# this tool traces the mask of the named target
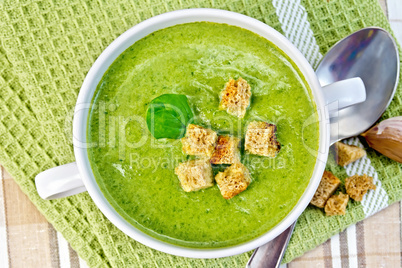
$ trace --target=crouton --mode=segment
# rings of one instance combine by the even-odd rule
[[[251,88],[249,84],[245,80],[240,77],[237,81],[231,79],[226,83],[225,88],[220,94],[221,99],[219,109],[222,110],[226,110],[230,114],[242,118],[245,116],[246,110],[250,103],[251,92]]]
[[[257,155],[275,157],[279,151],[281,147],[280,143],[276,140],[276,126],[267,122],[263,122],[253,121],[248,125],[246,133],[245,142],[245,149],[248,153]]]
[[[210,187],[214,185],[213,180],[213,175],[212,168],[208,160],[202,159],[197,160],[192,160],[185,162],[179,164],[175,169],[175,173],[179,178],[182,187],[185,192],[197,191],[203,189]]]
[[[367,192],[370,189],[375,190],[377,186],[373,184],[373,178],[368,176],[365,173],[363,176],[355,175],[346,179],[345,182],[346,191],[349,196],[356,201],[362,201],[363,197]]]
[[[222,172],[219,172],[215,177],[215,179],[222,195],[225,199],[229,199],[240,193],[246,189],[251,182],[251,178],[247,167],[239,162],[234,164],[233,164],[227,168]]]
[[[185,154],[191,155],[211,157],[215,149],[215,145],[217,140],[217,133],[210,129],[206,129],[200,126],[192,124],[189,124],[187,128],[186,135],[181,140],[183,146],[182,149]]]
[[[210,161],[213,164],[232,164],[240,161],[240,154],[238,146],[240,142],[240,139],[235,137],[227,136],[218,136],[218,138],[214,153],[213,154]]]
[[[341,142],[336,142],[335,145],[335,156],[337,164],[341,166],[345,166],[350,164],[351,163],[356,161],[366,155],[366,151],[363,149],[357,146],[352,145],[348,145]]]
[[[327,201],[330,197],[335,191],[337,189],[341,182],[338,178],[328,171],[324,171],[324,173],[321,179],[321,181],[310,203],[311,204],[315,206],[323,209]]]
[[[328,200],[325,206],[325,212],[326,214],[331,216],[336,215],[345,215],[346,211],[346,208],[349,200],[349,196],[347,194],[339,193],[339,195],[332,195]]]

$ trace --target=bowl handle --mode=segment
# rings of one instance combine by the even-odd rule
[[[330,111],[338,111],[342,109],[365,101],[366,99],[366,92],[364,84],[360,77],[356,77],[347,79],[330,84],[323,87],[323,91],[326,104]]]
[[[338,127],[336,117],[338,116],[338,112],[342,109],[356,104],[364,102],[366,99],[366,90],[363,82],[360,77],[356,77],[336,82],[322,87],[326,105],[326,109],[328,109],[331,124],[330,139],[330,143],[331,145],[342,138],[338,134]]]
[[[77,165],[75,162],[71,163],[49,169],[38,174],[35,178],[35,182],[38,193],[41,198],[48,200],[60,198],[70,196],[76,194],[87,191],[80,177]]]

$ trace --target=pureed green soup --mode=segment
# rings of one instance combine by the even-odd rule
[[[157,31],[135,43],[117,58],[104,75],[97,88],[88,120],[88,141],[94,145],[88,149],[90,163],[98,184],[107,199],[120,215],[137,228],[158,239],[179,245],[201,248],[212,248],[230,246],[250,240],[268,231],[283,219],[292,209],[302,195],[312,175],[316,159],[309,151],[318,151],[319,129],[315,105],[309,87],[293,62],[272,43],[249,31],[224,24],[198,22],[179,25]],[[145,119],[149,101],[165,93],[183,94],[187,96],[195,116],[195,123],[222,133],[230,132],[244,139],[245,128],[250,121],[255,120],[271,122],[277,125],[277,138],[283,147],[275,159],[242,153],[242,161],[250,170],[252,181],[247,190],[229,200],[223,199],[217,186],[195,192],[184,192],[173,170],[179,163],[191,158],[183,154],[180,140],[156,139],[148,131]],[[229,79],[244,78],[251,86],[252,96],[250,106],[244,118],[240,119],[218,110],[220,93]],[[215,174],[224,168],[214,167]]]

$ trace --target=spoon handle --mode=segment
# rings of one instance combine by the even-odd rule
[[[246,266],[248,268],[276,268],[280,266],[283,257],[287,247],[290,238],[294,229],[296,222],[294,222],[291,226],[278,236],[274,239],[266,244],[256,249],[250,258]]]

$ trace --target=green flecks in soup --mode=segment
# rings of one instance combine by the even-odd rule
[[[282,220],[293,208],[305,190],[313,171],[316,159],[310,152],[318,149],[318,123],[304,123],[317,117],[310,90],[294,63],[275,46],[263,38],[244,29],[223,24],[197,22],[175,26],[158,31],[137,42],[119,56],[104,75],[98,86],[89,117],[88,139],[92,146],[88,150],[90,162],[97,181],[106,198],[121,216],[133,225],[156,238],[179,245],[210,248],[227,246],[242,243],[263,234]],[[185,94],[194,114],[194,123],[210,128],[221,133],[230,133],[243,138],[248,122],[255,120],[271,122],[277,125],[277,138],[283,147],[276,158],[271,158],[242,154],[242,161],[250,171],[252,181],[247,190],[229,200],[223,199],[217,186],[195,192],[184,193],[173,170],[180,163],[190,158],[182,153],[180,140],[170,139],[155,139],[148,130],[146,122],[146,112],[150,101],[163,94]],[[244,78],[251,85],[252,99],[245,118],[239,119],[219,110],[219,94],[229,79]],[[214,167],[214,173],[223,167]]]

